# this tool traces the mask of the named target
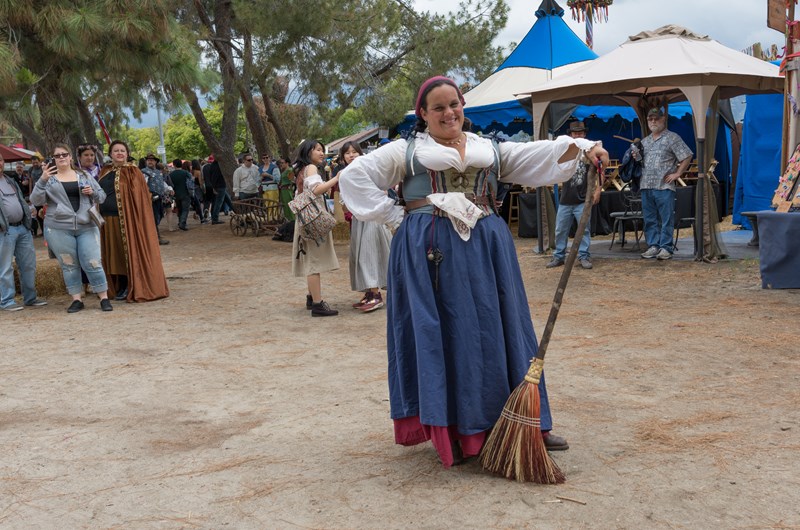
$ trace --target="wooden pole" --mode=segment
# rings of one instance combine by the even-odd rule
[[[796,128],[792,122],[796,121],[792,113],[791,105],[788,99],[788,95],[792,93],[792,84],[796,76],[791,64],[796,60],[792,59],[787,62],[785,71],[783,111],[782,139],[781,162],[781,172],[786,168],[789,158],[795,147],[790,145],[790,131]],[[786,54],[787,56],[794,53],[794,48],[789,25],[787,24],[785,32]],[[793,21],[795,16],[795,4],[794,0],[790,0],[789,4],[787,20]]]

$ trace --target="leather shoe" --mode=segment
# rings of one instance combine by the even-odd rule
[[[113,311],[113,308],[109,299],[105,298],[100,300],[100,307],[102,311],[107,312]]]
[[[211,223],[212,225],[225,224],[224,222],[220,221],[212,221]]]
[[[116,294],[114,298],[115,301],[122,301],[127,299],[128,294],[128,290],[127,288],[122,291]]]
[[[549,451],[559,451],[568,450],[569,446],[565,438],[557,435],[552,434],[551,432],[546,432],[548,433],[543,433],[543,438],[546,450]]]
[[[169,241],[165,239],[159,239],[159,245],[165,245],[169,244]]]
[[[69,313],[75,313],[80,311],[84,309],[84,303],[80,300],[73,300],[73,301],[66,311]]]
[[[554,257],[548,264],[547,262],[546,268],[553,268],[558,267],[564,265],[565,261]]]

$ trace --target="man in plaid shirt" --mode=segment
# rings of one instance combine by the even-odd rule
[[[667,121],[663,107],[651,108],[647,115],[647,121],[651,134],[642,140],[644,158],[641,182],[641,195],[645,237],[649,248],[642,254],[642,258],[664,260],[671,259],[674,248],[673,234],[674,230],[675,181],[687,170],[692,158],[692,151],[677,134],[666,129]]]

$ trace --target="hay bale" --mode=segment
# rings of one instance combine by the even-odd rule
[[[349,223],[345,222],[338,222],[332,230],[334,241],[340,242],[349,241],[350,239],[350,227]]]
[[[62,295],[66,293],[66,288],[60,266],[57,260],[47,260],[45,261],[37,260],[35,284],[38,296],[46,298],[48,297]],[[14,281],[17,292],[21,293],[21,288],[19,280],[19,276],[15,261],[14,266]]]

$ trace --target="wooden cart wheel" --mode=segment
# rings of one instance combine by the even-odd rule
[[[260,228],[259,223],[257,219],[252,219],[251,222],[252,223],[251,227],[253,234],[251,234],[255,237],[261,236],[260,235]]]
[[[247,224],[244,218],[237,214],[232,214],[230,221],[230,228],[233,234],[237,236],[244,236],[247,231]]]

